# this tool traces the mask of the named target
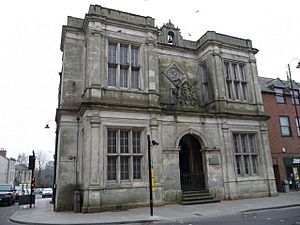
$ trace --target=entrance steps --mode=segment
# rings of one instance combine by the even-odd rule
[[[213,198],[215,197],[211,196],[209,192],[205,190],[206,191],[182,191],[182,203],[183,205],[200,204],[212,203],[221,202],[218,200]]]

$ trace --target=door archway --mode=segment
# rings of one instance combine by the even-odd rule
[[[179,155],[180,176],[181,186],[182,191],[200,191],[206,189],[205,181],[205,177],[203,169],[203,165],[202,154],[201,150],[202,146],[199,140],[192,134],[185,134],[181,139],[179,143],[180,148]]]

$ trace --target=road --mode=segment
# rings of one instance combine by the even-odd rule
[[[3,225],[12,225],[17,223],[14,223],[10,221],[9,222],[9,217],[18,209],[18,205],[16,202],[15,204],[11,206],[1,205],[0,206],[0,224]]]
[[[261,211],[257,211],[241,213],[219,217],[211,218],[201,218],[201,216],[194,218],[169,222],[156,222],[152,224],[169,225],[242,225],[240,224],[247,225],[300,225],[300,207],[293,207],[291,208],[277,209]]]
[[[16,202],[14,205],[10,206],[4,205],[0,205],[0,225],[14,225],[18,223],[11,222],[9,219],[12,214],[17,210],[18,210],[18,203]],[[36,195],[36,199],[42,198],[41,197],[41,195]],[[25,207],[21,205],[19,210],[23,210],[22,209],[21,207]]]

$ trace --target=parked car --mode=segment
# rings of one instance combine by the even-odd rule
[[[16,192],[13,185],[11,184],[0,184],[0,203],[4,203],[8,205],[11,205],[15,203],[15,200]]]
[[[47,198],[47,197],[51,198],[53,193],[53,192],[52,188],[44,188],[42,192],[42,198]]]
[[[24,195],[25,191],[23,190],[25,189],[20,186],[16,186],[15,188],[16,192],[15,191],[16,196],[15,194],[15,200],[18,201],[19,197],[19,196]]]
[[[43,188],[36,188],[35,191],[36,194],[42,194]]]

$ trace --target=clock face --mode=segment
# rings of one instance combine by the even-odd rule
[[[181,71],[179,69],[175,67],[171,67],[167,72],[168,77],[173,81],[181,80],[181,79],[183,75]]]

